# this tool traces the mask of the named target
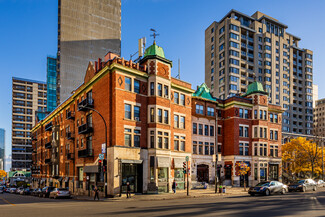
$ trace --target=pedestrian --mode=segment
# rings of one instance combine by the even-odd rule
[[[131,191],[130,183],[128,182],[127,182],[127,198],[129,198],[130,197],[131,198],[130,190]]]
[[[97,197],[98,201],[99,201],[99,191],[96,185],[94,189],[95,197],[94,195],[94,199],[95,201]]]
[[[174,178],[172,185],[172,189],[175,195],[176,192],[176,187],[177,185],[175,180]]]

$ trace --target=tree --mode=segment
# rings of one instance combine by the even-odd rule
[[[0,181],[4,179],[2,178],[5,178],[7,174],[4,170],[0,170]]]
[[[300,137],[293,139],[287,143],[282,146],[282,159],[284,166],[284,171],[292,177],[297,177],[301,174],[310,174],[310,178],[314,178],[316,173],[318,177],[322,172],[322,148],[315,143],[305,139],[307,138]]]
[[[245,176],[250,170],[250,167],[246,163],[242,161],[243,162],[238,162],[237,161],[236,166],[238,169],[237,174],[241,176],[243,176],[244,180],[244,191],[246,191],[246,187]]]

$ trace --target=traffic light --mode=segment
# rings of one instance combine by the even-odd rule
[[[102,160],[98,160],[98,172],[101,173],[102,171]]]

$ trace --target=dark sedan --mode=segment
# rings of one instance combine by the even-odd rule
[[[50,194],[50,192],[54,190],[54,187],[52,187],[46,186],[48,187],[44,187],[41,192],[40,195],[40,197],[48,198]]]
[[[42,189],[40,188],[36,188],[38,189],[34,189],[31,193],[32,196],[40,196]]]
[[[304,192],[308,190],[311,190],[316,191],[317,189],[317,183],[311,179],[304,179],[306,180],[301,180],[295,183],[289,185],[289,189],[290,193],[292,191],[300,191]]]
[[[262,182],[258,183],[255,187],[250,187],[248,193],[252,196],[256,195],[254,194],[259,194],[268,196],[274,193],[278,193],[285,194],[286,192],[286,187],[283,183],[276,181],[264,181],[266,182]]]

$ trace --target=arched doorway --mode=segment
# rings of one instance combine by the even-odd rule
[[[202,164],[197,166],[197,181],[200,182],[205,182],[209,183],[209,166],[207,165]]]

